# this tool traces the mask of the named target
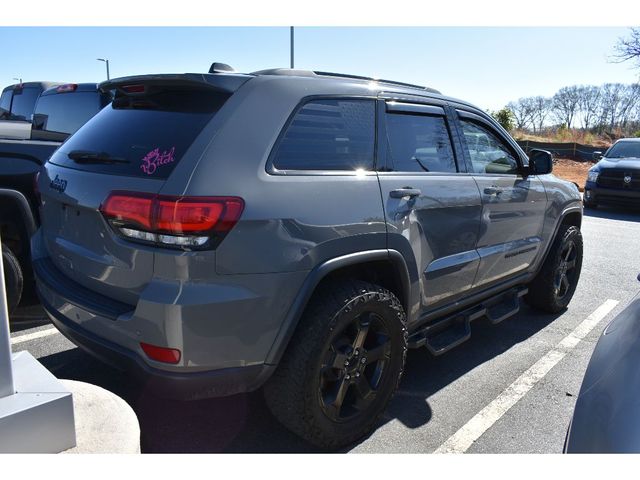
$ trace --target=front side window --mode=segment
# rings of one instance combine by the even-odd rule
[[[340,171],[371,170],[373,166],[375,135],[375,101],[363,99],[321,99],[307,102],[294,116],[279,144],[273,158],[273,166],[279,170],[307,170]]]
[[[484,174],[516,174],[518,170],[518,163],[508,146],[488,129],[472,121],[461,119],[465,142],[471,161],[472,172]]]
[[[406,172],[457,172],[451,141],[444,117],[413,114],[400,114],[388,113],[386,117],[386,122],[388,153],[388,168],[393,171]]]

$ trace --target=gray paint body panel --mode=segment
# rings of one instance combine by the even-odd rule
[[[347,79],[266,75],[249,78],[229,99],[196,138],[166,181],[91,173],[47,164],[40,179],[45,221],[31,242],[35,260],[50,259],[58,273],[87,289],[97,303],[108,298],[131,306],[131,310],[112,318],[40,281],[40,293],[49,305],[73,325],[132,352],[154,369],[172,372],[200,372],[277,363],[315,286],[333,269],[365,261],[390,261],[402,280],[410,330],[430,313],[457,305],[493,286],[490,276],[494,266],[515,274],[535,273],[564,212],[579,207],[579,195],[554,177],[510,180],[515,201],[491,206],[483,197],[476,178],[468,174],[404,174],[388,172],[269,172],[269,157],[282,129],[300,102],[312,97],[387,98],[415,103],[428,102],[449,115],[451,99],[423,91]],[[215,250],[189,252],[152,247],[123,240],[112,232],[97,209],[113,189],[181,196],[241,196],[246,204],[239,222]],[[183,356],[178,366],[149,361],[140,349],[139,342],[181,349]],[[418,198],[391,198],[389,191],[408,186],[422,190]],[[61,193],[48,187],[57,174],[67,180],[67,189]],[[452,125],[453,142],[458,162],[462,162],[460,141]],[[505,254],[515,260],[516,270],[504,262]],[[497,279],[504,282],[504,270]]]

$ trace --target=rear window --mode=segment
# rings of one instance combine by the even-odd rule
[[[318,170],[329,171],[333,170],[352,171],[359,169],[369,170],[373,168],[375,132],[375,104],[373,100],[343,100],[323,99],[308,102],[295,114],[278,146],[273,159],[274,168],[281,170]]]
[[[73,133],[77,130],[101,109],[99,92],[75,92],[73,93],[65,93],[42,96],[37,102],[34,114],[34,130],[38,130],[60,134],[64,137]]]
[[[11,108],[12,119],[19,120],[31,121],[31,117],[33,113],[36,101],[41,92],[41,88],[31,87],[26,87],[22,89],[14,89],[13,102]]]
[[[165,90],[145,96],[127,96],[119,95],[66,141],[50,159],[51,163],[85,171],[110,174],[164,179],[168,177],[203,128],[227,100],[228,95],[206,90]]]

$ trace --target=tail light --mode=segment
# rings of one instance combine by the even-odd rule
[[[244,201],[238,197],[178,197],[126,192],[112,192],[101,206],[100,211],[118,234],[133,240],[189,250],[215,248],[238,221],[244,208]]]
[[[78,86],[77,84],[65,84],[57,87],[56,92],[61,93],[65,93],[72,92],[76,90]]]

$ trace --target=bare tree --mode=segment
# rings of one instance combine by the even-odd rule
[[[631,28],[630,37],[620,38],[615,47],[614,61],[621,62],[632,60],[636,63],[637,67],[640,68],[640,28],[636,27],[637,28]]]
[[[626,129],[630,122],[633,121],[635,112],[634,113],[635,108],[640,102],[640,84],[631,84],[624,87],[619,116],[619,125],[622,129]]]
[[[601,117],[602,123],[608,127],[610,134],[617,125],[624,108],[625,102],[625,85],[618,83],[606,83],[601,88],[601,104],[602,112]]]
[[[576,86],[562,87],[552,98],[552,105],[553,111],[558,121],[565,124],[567,128],[571,128],[571,125],[578,109],[579,99],[578,87]]]
[[[531,97],[517,99],[517,102],[509,102],[507,106],[513,114],[515,121],[515,128],[520,129],[524,129],[533,124],[533,117],[535,108]]]
[[[599,109],[601,105],[600,100],[600,88],[595,86],[582,86],[578,88],[578,107],[580,116],[582,121],[582,125],[585,130],[589,130],[597,120],[599,115]]]
[[[552,105],[552,99],[542,96],[535,96],[530,99],[532,103],[533,107],[533,113],[532,122],[534,133],[543,131],[542,130],[545,122],[548,116],[551,111]]]

